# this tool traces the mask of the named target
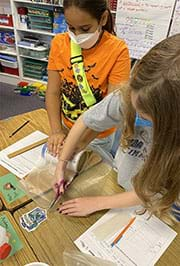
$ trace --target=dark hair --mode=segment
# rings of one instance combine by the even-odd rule
[[[100,21],[101,18],[103,13],[107,10],[108,12],[108,19],[106,25],[102,26],[104,27],[102,28],[110,33],[115,35],[114,26],[114,20],[110,10],[108,6],[108,2],[105,0],[64,0],[63,3],[64,10],[72,6],[74,6],[87,12],[93,17]]]

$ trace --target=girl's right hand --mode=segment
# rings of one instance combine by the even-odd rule
[[[51,134],[48,140],[47,146],[48,144],[48,149],[49,153],[55,157],[59,154],[59,152],[63,145],[64,141],[66,137],[66,136],[62,131],[61,133],[57,133]]]
[[[63,162],[58,162],[57,167],[56,165],[55,175],[55,179],[54,188],[56,195],[60,193],[63,194],[65,189],[65,183],[66,185],[65,178],[65,172],[66,164]]]

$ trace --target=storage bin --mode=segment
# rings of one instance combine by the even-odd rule
[[[45,72],[45,70],[39,70],[41,71],[34,69],[24,69],[24,72],[33,74],[37,75],[35,74],[39,75],[43,75]]]
[[[30,22],[45,23],[52,24],[53,21],[52,17],[45,17],[41,16],[43,17],[39,17],[32,15],[28,14],[29,22],[32,23]]]
[[[13,24],[12,15],[0,14],[0,25],[5,26],[9,26],[13,27]]]
[[[45,46],[40,46],[32,48],[33,47],[17,46],[19,47],[19,51],[21,55],[23,55],[32,57],[37,58],[47,58],[49,51],[49,49],[44,47]]]
[[[40,80],[42,80],[43,77],[43,73],[41,72],[32,71],[31,69],[27,70],[24,70],[23,72],[25,77],[26,76],[30,77]]]
[[[33,78],[38,80],[42,80],[43,75],[39,74],[37,74],[29,72],[23,71],[25,72],[23,72],[25,77],[28,77]]]
[[[17,62],[17,61],[16,57],[10,56],[5,54],[1,54],[0,52],[0,60],[3,60],[13,62]]]
[[[35,8],[28,8],[28,21],[29,19],[28,27],[29,29],[38,30],[42,30],[50,32],[52,32],[53,26],[53,12],[50,10],[37,8],[33,7]]]
[[[40,28],[41,26],[42,28],[45,27],[52,29],[53,25],[53,23],[49,23],[38,21],[33,22],[35,21],[30,21],[32,22],[28,25],[34,26],[32,27],[36,27],[36,26]]]
[[[18,77],[19,73],[18,68],[14,68],[10,67],[2,66],[2,72],[14,75],[17,75]]]
[[[0,59],[1,64],[2,66],[16,69],[18,68],[18,64],[17,61],[14,62],[2,59]]]
[[[47,63],[36,60],[30,59],[25,59],[23,62],[23,72],[24,76],[26,76],[28,77],[37,79],[42,80],[44,75],[46,74]]]
[[[46,67],[42,66],[38,65],[40,66],[36,65],[31,65],[25,64],[27,65],[23,64],[23,67],[25,71],[34,70],[38,72],[39,70],[39,74],[40,73],[46,69]]]
[[[38,23],[32,24],[33,23],[29,24],[28,23],[28,27],[29,29],[38,30],[42,30],[50,32],[52,32],[53,28],[53,25],[45,24],[41,23],[37,24]]]
[[[34,7],[28,7],[28,15],[40,16],[51,17],[52,15],[52,11],[47,9],[40,8]]]
[[[41,66],[31,65],[25,65],[27,66],[23,65],[24,71],[33,71],[33,70],[37,72],[35,73],[42,73],[42,71],[45,71],[45,68]]]
[[[32,59],[24,59],[23,65],[24,64],[26,66],[30,66],[43,67],[47,67],[47,63],[45,62],[40,61]]]
[[[2,72],[14,75],[19,75],[18,66],[18,65],[17,61],[10,61],[3,59],[0,58],[1,68],[2,68]]]

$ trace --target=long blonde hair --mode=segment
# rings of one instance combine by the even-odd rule
[[[140,171],[133,179],[134,189],[146,208],[152,213],[169,222],[172,220],[171,211],[172,203],[180,203],[180,34],[177,34],[162,41],[150,50],[137,64],[133,70],[129,84],[131,90],[139,94],[138,96],[136,104],[139,110],[147,114],[152,118],[153,124],[153,132],[152,149],[146,162]],[[132,119],[127,124],[127,128],[132,128]]]

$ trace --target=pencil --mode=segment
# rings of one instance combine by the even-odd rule
[[[119,234],[113,241],[111,245],[113,247],[120,239],[123,235],[125,233],[135,220],[136,218],[137,217],[133,217],[129,222]]]
[[[25,122],[19,127],[14,131],[12,133],[9,137],[12,137],[13,136],[26,125],[31,121],[29,120],[28,120]]]

